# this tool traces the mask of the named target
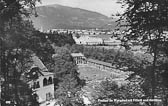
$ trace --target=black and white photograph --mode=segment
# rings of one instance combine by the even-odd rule
[[[168,106],[168,0],[0,0],[0,106]]]

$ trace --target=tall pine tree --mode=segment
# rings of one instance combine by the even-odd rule
[[[30,1],[24,0],[1,0],[0,3],[0,25],[1,23],[0,30],[0,42],[1,40],[0,49],[1,56],[0,59],[0,68],[1,78],[2,76],[4,80],[2,83],[2,98],[1,98],[3,106],[7,105],[7,104],[19,106],[27,106],[25,105],[35,106],[39,104],[36,102],[36,98],[33,97],[31,89],[29,89],[27,84],[21,78],[22,75],[26,69],[25,67],[27,59],[30,57],[31,51],[26,48],[25,42],[27,42],[29,36],[32,35],[32,30],[35,30],[34,29],[28,20],[24,20],[23,17],[28,16],[30,12],[29,13],[25,7],[30,7],[30,11],[34,10],[36,2],[40,0],[28,0]],[[25,91],[22,90],[25,89]]]

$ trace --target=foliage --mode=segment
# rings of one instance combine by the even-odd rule
[[[129,1],[131,0],[119,0],[123,6],[127,7],[126,8],[125,12],[122,15],[121,19],[125,19],[126,23],[127,21],[127,26],[131,26],[129,28],[135,32],[136,33],[141,33],[141,35],[140,35],[141,37],[143,32],[145,37],[146,36],[149,36],[144,34],[146,33],[145,31],[156,30],[160,30],[160,28],[168,27],[167,26],[167,24],[164,24],[168,21],[167,16],[167,9],[168,1],[166,0],[158,1],[160,0],[152,0],[154,1],[149,0],[145,0],[139,1],[135,0]],[[136,34],[135,37],[139,35],[137,34]]]
[[[32,52],[28,50],[16,49],[9,49],[7,50],[6,50],[4,55],[1,58],[1,70],[3,78],[4,78],[4,82],[2,84],[2,104],[5,105],[5,101],[11,101],[19,106],[23,106],[27,105],[34,106],[38,106],[38,103],[32,94],[33,93],[27,84],[25,79],[21,79],[23,78],[23,75],[29,67],[27,67],[27,63],[29,60],[30,54],[32,54]],[[24,88],[24,92],[23,90]]]
[[[71,45],[75,44],[75,42],[73,38],[71,33],[60,33],[52,32],[54,33],[51,32],[47,34],[46,35],[51,42],[55,44],[55,46],[61,46],[59,47],[63,46],[67,44]]]
[[[55,47],[55,53],[56,53],[53,57],[55,61],[54,69],[55,77],[55,87],[56,85],[55,97],[61,101],[65,106],[70,103],[74,105],[72,106],[75,106],[76,102],[78,103],[80,102],[75,99],[79,99],[79,95],[77,95],[77,92],[80,91],[82,86],[84,86],[85,82],[85,81],[80,79],[79,77],[79,73],[77,71],[77,67],[68,49],[64,47]],[[71,97],[68,97],[68,92],[70,92]]]
[[[167,89],[168,87],[167,83],[168,81],[168,70],[167,72],[168,68],[168,59],[164,57],[167,57],[168,55],[168,41],[166,41],[163,47],[163,51],[165,54],[163,58],[161,60],[160,70],[164,71],[161,73],[161,74],[163,81],[162,81],[164,85],[164,87],[165,85]]]
[[[118,67],[118,68],[131,66],[134,61],[136,61],[137,57],[136,59],[136,55],[135,57],[134,54],[130,51],[112,49],[97,48],[95,47],[88,47],[80,45],[72,45],[70,49],[71,52],[81,52],[88,58],[90,58],[106,62],[111,63],[113,63],[114,66]]]
[[[2,76],[8,78],[8,74],[7,77],[4,71],[6,71],[8,66],[9,65],[8,62],[13,61],[9,58],[8,60],[3,60],[3,58],[7,58],[5,54],[7,53],[5,52],[12,52],[12,50],[20,50],[24,52],[28,55],[24,55],[24,57],[22,53],[18,55],[20,57],[16,60],[22,62],[21,58],[22,59],[25,59],[31,56],[32,53],[35,53],[44,63],[50,71],[53,71],[55,66],[54,65],[54,60],[51,56],[55,53],[53,48],[52,45],[54,42],[51,41],[51,38],[47,38],[46,36],[54,36],[54,34],[50,34],[42,33],[38,31],[35,31],[35,30],[32,25],[33,24],[28,21],[22,20],[16,18],[11,21],[13,21],[10,26],[6,31],[6,36],[1,36],[2,43],[1,50],[2,55],[1,56],[1,63],[7,64],[7,66],[4,66],[2,65],[3,70],[0,71]],[[22,72],[17,75],[18,80],[22,77],[21,75],[25,73],[23,72]],[[15,86],[17,85],[14,81],[13,85]],[[14,68],[12,68],[8,71],[11,72],[12,72],[12,70],[10,70]],[[10,80],[9,79],[5,79],[5,84],[7,80]],[[21,92],[21,89],[19,89],[18,92]],[[57,38],[60,39],[64,39],[64,37],[62,38]],[[16,70],[19,71],[22,69],[20,69]],[[22,70],[26,70],[25,68]],[[76,76],[72,76],[72,78],[74,77]],[[21,95],[21,97],[23,96],[25,95]],[[66,59],[66,58],[67,57],[63,58]],[[67,67],[63,68],[66,69],[66,68]],[[67,68],[66,72],[68,70]],[[67,39],[66,37],[65,40]],[[69,67],[72,68],[74,67]],[[26,79],[21,79],[24,80]],[[8,91],[3,91],[6,92]],[[28,95],[30,94],[29,92]],[[14,94],[17,95],[19,94]],[[59,34],[58,36],[60,36]],[[17,100],[19,100],[18,98]],[[25,57],[26,56],[28,57]]]
[[[5,101],[12,101],[18,105],[18,106],[29,105],[35,106],[38,105],[35,98],[31,95],[33,93],[26,83],[25,83],[23,79],[21,79],[21,78],[23,74],[25,70],[26,72],[27,67],[25,67],[25,63],[26,64],[28,59],[32,53],[32,51],[25,48],[26,45],[24,43],[27,41],[26,36],[28,36],[30,30],[30,34],[33,28],[30,26],[28,26],[28,22],[26,21],[20,20],[20,18],[15,17],[10,24],[10,26],[6,29],[5,36],[1,36],[2,43],[1,46],[1,69],[0,67],[1,74],[4,79],[4,81],[2,85],[2,104],[4,105]],[[22,89],[26,89],[25,90],[23,93]]]
[[[167,29],[168,25],[166,24],[168,21],[168,7],[167,9],[168,4],[168,0],[161,0],[163,1],[155,0],[140,0],[142,1],[135,0],[129,1],[131,0],[119,0],[122,4],[126,6],[126,9],[124,13],[119,21],[126,21],[126,27],[128,32],[130,32],[125,36],[130,40],[135,40],[143,42],[143,46],[147,46],[148,48],[148,52],[153,56],[153,60],[151,64],[145,67],[141,67],[140,69],[142,70],[146,69],[145,70],[135,74],[139,75],[141,74],[144,79],[146,84],[145,88],[148,87],[148,91],[151,92],[147,95],[153,98],[155,97],[153,96],[159,96],[158,93],[160,93],[156,90],[159,88],[162,88],[162,83],[161,85],[159,81],[161,80],[160,72],[161,74],[159,67],[162,66],[161,62],[160,60],[161,56],[165,55],[165,50],[163,53],[163,47],[166,41],[167,41],[166,36],[168,35],[164,34],[164,30]],[[149,79],[149,75],[151,79],[150,81]],[[136,69],[133,71],[137,72]],[[146,72],[146,75],[143,73]],[[119,24],[122,26],[120,23]]]
[[[4,80],[2,87],[2,99],[5,106],[5,101],[9,100],[10,101],[14,101],[19,106],[27,106],[25,105],[35,106],[39,104],[36,101],[35,95],[32,95],[33,91],[28,87],[25,76],[24,76],[28,67],[25,65],[30,61],[28,61],[31,56],[32,53],[34,53],[42,60],[49,70],[53,71],[54,69],[54,64],[55,60],[53,60],[52,55],[55,53],[52,45],[54,44],[60,46],[62,46],[66,44],[66,43],[73,44],[74,42],[71,34],[64,34],[42,33],[38,31],[35,30],[32,24],[27,18],[30,14],[34,14],[34,12],[36,16],[35,6],[36,2],[41,0],[7,0],[2,0],[0,3],[0,38],[1,44],[0,49],[1,55],[0,69],[0,73]],[[67,62],[65,66],[65,67],[63,67],[67,73],[65,74],[71,75],[69,79],[73,80],[74,84],[73,87],[80,83],[80,79],[77,77],[78,73],[77,73],[75,68],[75,64],[72,65]],[[70,73],[69,69],[71,68],[73,69]],[[64,58],[66,62],[66,57],[64,57]],[[23,89],[25,90],[23,94]],[[67,67],[66,66],[70,66],[66,69]],[[29,9],[26,8],[28,7]]]
[[[25,0],[1,0],[0,5],[0,25],[1,23],[0,30],[0,39],[1,43],[0,48],[1,55],[0,60],[0,70],[1,76],[4,80],[2,84],[2,105],[8,105],[4,102],[9,101],[18,106],[24,106],[28,105],[33,106],[37,106],[38,104],[35,97],[34,98],[32,94],[33,92],[31,90],[21,77],[26,69],[25,64],[26,64],[28,59],[32,53],[32,51],[27,49],[25,43],[29,40],[27,39],[31,34],[32,36],[32,30],[35,30],[34,29],[31,23],[30,24],[28,20],[23,20],[23,17],[29,15],[29,13],[25,7],[30,7],[30,10],[34,11],[36,1],[40,1],[38,0],[33,0],[29,1]],[[25,91],[22,90],[24,89]]]
[[[127,84],[124,84],[120,86],[116,82],[106,79],[106,80],[101,82],[98,86],[95,87],[95,91],[96,93],[94,94],[96,98],[94,99],[98,100],[98,99],[102,100],[105,99],[103,100],[111,99],[109,100],[118,99],[139,99],[143,97],[144,93],[142,89],[141,90],[140,85],[132,82],[128,82]],[[137,104],[132,102],[122,103],[112,102],[110,103],[105,103],[107,104],[111,104],[109,105],[113,104],[115,106],[121,106],[121,105],[123,106],[132,105],[134,106]],[[99,105],[99,102],[95,102],[96,104],[98,103]],[[138,103],[137,105],[138,106]]]
[[[40,0],[28,0],[30,1],[26,0],[2,0],[0,3],[0,8],[1,6],[0,11],[1,11],[0,16],[1,21],[4,21],[9,22],[9,20],[16,16],[23,16],[21,15],[29,16],[35,9],[36,2],[40,2]],[[28,7],[30,11],[27,11],[29,10],[25,8]]]
[[[139,77],[143,79],[141,82],[141,88],[143,89],[144,93],[147,97],[151,97],[152,93],[152,86],[151,81],[152,83],[152,78],[151,74],[153,69],[152,67],[153,60],[153,56],[149,54],[136,53],[132,54],[129,52],[119,51],[117,55],[117,52],[114,50],[109,50],[97,48],[86,47],[78,45],[75,45],[74,47],[73,45],[71,50],[76,50],[73,48],[77,48],[78,51],[77,52],[83,51],[84,55],[89,58],[97,59],[102,61],[111,62],[111,63],[114,61],[114,65],[119,65],[117,66],[121,67],[125,66],[128,67],[128,71],[132,71],[133,73],[129,76],[129,80],[130,80],[134,79],[136,75],[141,76]],[[168,84],[167,83],[167,78],[164,76],[168,75],[166,73],[167,67],[166,69],[167,62],[165,61],[166,62],[162,61],[165,60],[165,57],[161,57],[163,58],[158,58],[156,65],[159,70],[155,71],[157,72],[157,76],[156,78],[157,84],[156,93],[157,97],[163,98],[162,97],[161,95],[166,95],[162,92],[168,92],[165,90],[167,89],[161,86]],[[114,56],[115,56],[116,59],[114,60]],[[164,74],[161,72],[164,71]],[[162,77],[163,75],[163,79]],[[161,70],[163,71],[160,71]]]

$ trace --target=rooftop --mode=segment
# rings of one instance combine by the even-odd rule
[[[48,71],[48,70],[39,58],[35,55],[33,55],[32,58],[34,65],[40,68],[40,70],[44,71]]]
[[[83,57],[85,56],[81,53],[71,53],[72,57]]]
[[[33,64],[31,68],[35,68],[36,67],[40,69],[39,72],[40,74],[44,76],[53,75],[53,73],[48,71],[48,70],[41,60],[35,55],[32,55]]]

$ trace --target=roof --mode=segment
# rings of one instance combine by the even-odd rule
[[[40,69],[39,72],[40,74],[44,76],[53,75],[54,73],[48,71],[48,70],[40,59],[34,54],[33,56],[32,54],[33,66],[32,64],[31,69],[34,68],[38,67]]]
[[[88,59],[89,62],[93,62],[99,64],[111,67],[113,67],[111,63],[109,63],[97,60],[92,59]]]
[[[48,71],[48,70],[39,58],[35,55],[33,55],[32,58],[34,65],[38,67],[39,69],[40,67],[40,70],[44,71]]]
[[[71,53],[72,57],[83,57],[85,56],[81,53]]]

